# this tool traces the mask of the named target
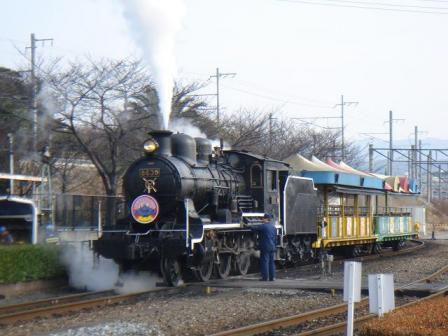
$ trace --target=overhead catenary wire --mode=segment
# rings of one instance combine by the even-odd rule
[[[333,106],[334,104],[327,101],[323,101],[322,99],[317,99],[306,97],[299,97],[290,93],[285,94],[278,91],[274,89],[262,86],[255,82],[244,80],[236,78],[234,82],[240,83],[244,86],[249,86],[252,88],[256,88],[259,92],[255,92],[251,90],[237,88],[224,85],[222,86],[229,89],[237,91],[238,90],[246,92],[242,92],[251,95],[256,95],[266,99],[289,103],[290,100],[295,102],[300,103],[299,101],[305,101],[303,105],[314,107],[323,107],[325,108]],[[210,81],[210,78],[204,79],[206,76],[209,77],[209,75],[204,73],[194,72],[188,71],[184,71],[183,73],[196,75],[193,80],[206,82]],[[275,96],[281,96],[286,97],[282,99]],[[269,92],[270,94],[265,94],[260,92]],[[275,94],[273,95],[271,93]]]
[[[274,101],[276,101],[288,104],[303,106],[318,108],[327,109],[331,109],[334,107],[330,106],[320,105],[304,103],[292,100],[279,98],[278,97],[270,96],[243,89],[232,87],[225,85],[222,86],[228,89],[244,93],[250,95]]]
[[[319,0],[315,1],[299,0],[276,0],[282,2],[313,5],[343,8],[352,8],[370,10],[382,11],[401,12],[406,13],[425,14],[448,15],[448,7],[440,7],[439,9],[443,11],[433,10],[405,9],[408,7],[397,8],[393,7],[381,7],[381,5],[370,5],[367,3],[354,4],[354,3],[333,2],[330,0]]]
[[[335,3],[346,3],[353,4],[379,6],[398,8],[414,8],[419,9],[440,10],[448,10],[448,7],[432,6],[411,5],[407,4],[399,4],[383,2],[373,1],[348,0],[319,0],[321,1],[325,1]]]

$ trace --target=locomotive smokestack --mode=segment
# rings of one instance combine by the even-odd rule
[[[149,132],[149,135],[152,136],[159,146],[156,153],[159,155],[170,156],[172,155],[171,148],[171,138],[172,132],[167,130],[157,130],[155,131]]]

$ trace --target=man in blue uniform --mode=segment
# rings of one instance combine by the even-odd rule
[[[276,247],[276,238],[277,232],[273,222],[272,221],[272,216],[268,214],[265,214],[263,219],[264,223],[260,225],[254,226],[250,229],[257,232],[259,237],[260,259],[260,266],[262,278],[260,279],[263,281],[275,281],[275,267],[274,258]]]

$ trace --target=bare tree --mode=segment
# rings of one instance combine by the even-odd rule
[[[117,191],[117,180],[125,168],[120,158],[132,157],[132,145],[136,133],[147,131],[151,126],[151,118],[155,113],[147,106],[142,106],[142,101],[138,98],[145,93],[149,82],[138,62],[112,61],[105,61],[95,62],[90,60],[88,64],[71,64],[68,70],[50,75],[46,80],[51,89],[52,93],[59,103],[60,110],[56,113],[59,131],[68,132],[74,137],[82,150],[94,165],[103,183],[106,195],[113,196]]]
[[[60,72],[54,72],[45,79],[56,102],[57,110],[54,114],[57,122],[57,131],[67,133],[72,136],[83,153],[89,159],[96,169],[104,187],[105,195],[115,197],[120,177],[126,168],[128,161],[136,156],[134,145],[139,134],[145,134],[151,127],[155,113],[150,106],[143,106],[140,97],[146,93],[150,80],[146,75],[138,62],[114,61],[103,60],[98,62],[89,60],[87,64],[74,63],[69,66],[67,70]],[[114,206],[113,197],[109,197],[110,201],[108,205],[109,220],[113,221]]]
[[[336,132],[330,130],[314,128],[302,125],[298,125],[290,121],[279,118],[270,118],[269,113],[262,113],[256,110],[246,110],[242,109],[237,112],[224,118],[220,126],[220,134],[233,149],[242,149],[266,156],[281,160],[295,153],[299,153],[305,156],[309,157],[313,155],[322,159],[332,158],[337,159],[340,151],[340,135]],[[347,163],[359,162],[360,157],[358,147],[350,143],[346,143]]]

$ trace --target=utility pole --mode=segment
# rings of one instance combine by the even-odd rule
[[[411,155],[408,157],[410,157],[411,165],[411,175],[410,177],[416,181],[418,184],[417,177],[417,170],[416,153],[416,149],[415,145],[411,145]]]
[[[421,164],[422,160],[422,140],[419,140],[418,149],[418,160],[419,164],[418,169],[418,180],[421,187],[423,183],[422,180],[422,168]],[[422,190],[421,191],[422,193]]]
[[[344,128],[344,97],[345,96],[341,95],[341,160],[344,161],[345,159],[345,145]]]
[[[232,78],[236,76],[236,73],[220,73],[219,68],[216,68],[216,75],[213,75],[209,77],[212,78],[216,78],[216,98],[217,104],[216,109],[217,113],[216,118],[218,128],[219,128],[220,120],[220,106],[219,93],[220,87],[219,85],[220,81],[220,77],[224,77],[222,78],[228,77]]]
[[[389,174],[387,175],[392,175],[393,173],[393,150],[392,152],[393,146],[393,112],[391,111],[389,111],[389,150],[390,148],[389,157],[389,170],[388,168]]]
[[[430,150],[428,155],[427,168],[427,199],[428,205],[431,201],[432,195],[432,151]]]
[[[418,167],[420,164],[421,163],[417,163],[418,144],[418,143],[418,125],[414,126],[414,152],[413,156],[414,164],[414,176],[413,176],[417,181],[417,183],[420,183],[420,181],[418,181]]]
[[[8,133],[9,145],[9,152],[10,174],[13,175],[14,173],[14,147],[13,149],[14,141],[14,136],[12,133]],[[14,195],[14,181],[11,177],[10,182],[10,195]]]
[[[389,122],[388,120],[389,126],[389,146],[388,171],[387,175],[391,176],[392,174],[393,176],[393,162],[394,158],[393,153],[393,122],[396,121],[403,121],[406,119],[394,119],[393,116],[393,112],[389,110]]]
[[[269,152],[270,156],[272,154],[270,153],[272,149],[272,127],[273,113],[269,113]]]
[[[371,142],[369,145],[369,172],[373,172],[373,145]]]
[[[36,42],[42,42],[42,46],[47,40],[53,42],[53,38],[40,39],[36,39],[34,32],[31,35],[31,44],[29,48],[31,49],[31,103],[31,107],[33,118],[33,152],[36,153],[37,151],[37,140],[38,126],[37,105],[36,100],[37,90],[37,86],[35,73],[36,53]]]
[[[341,160],[344,161],[345,159],[345,134],[344,115],[344,106],[347,105],[355,105],[359,104],[359,102],[353,101],[344,101],[344,97],[345,96],[341,95],[341,102],[340,104],[336,104],[336,106],[341,106],[341,116],[340,114],[341,122]]]

